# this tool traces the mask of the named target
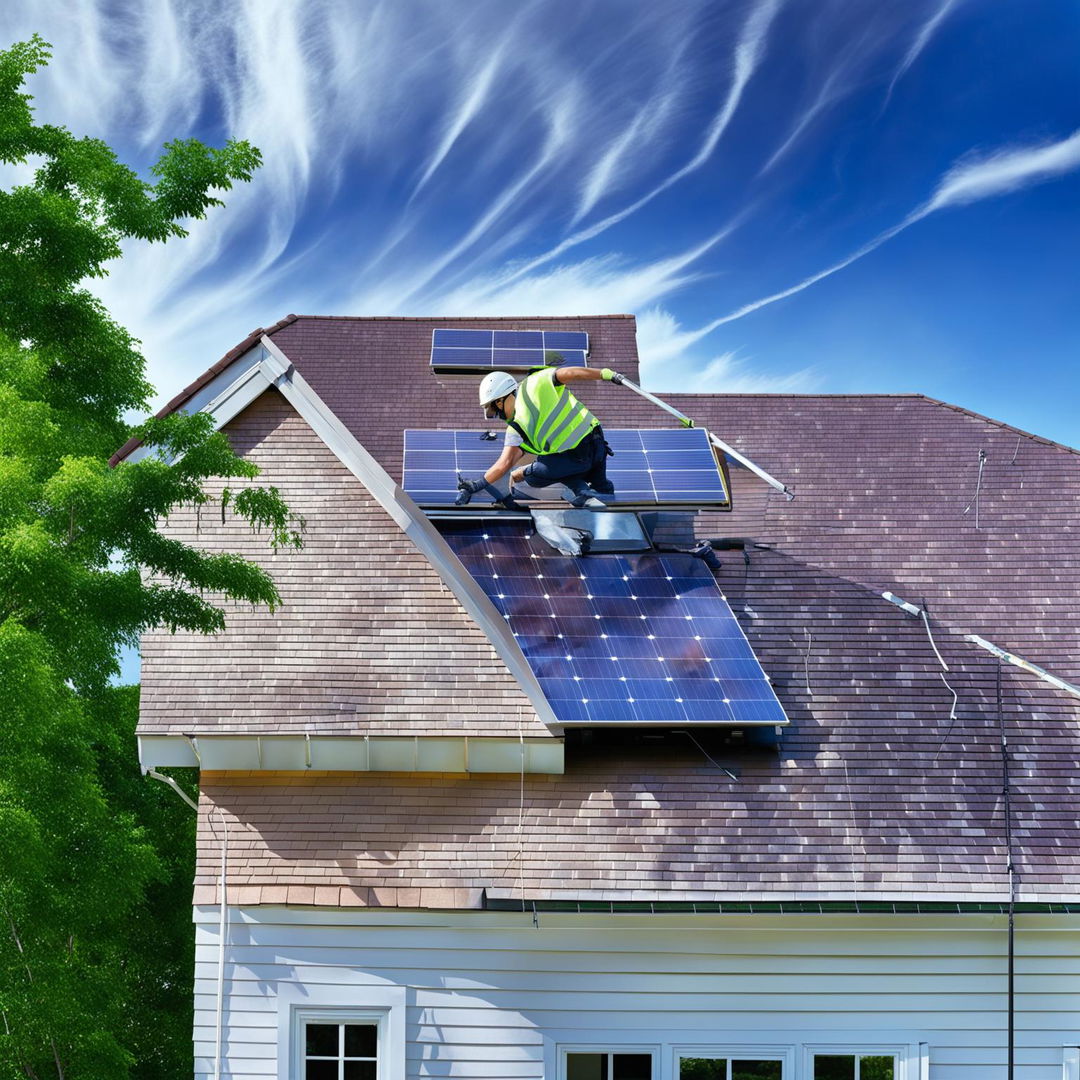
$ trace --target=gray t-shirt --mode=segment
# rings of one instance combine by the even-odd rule
[[[508,426],[505,433],[504,443],[504,447],[514,447],[522,445],[523,441],[523,437],[519,431],[512,427]]]

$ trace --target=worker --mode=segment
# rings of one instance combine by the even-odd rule
[[[614,495],[614,487],[606,476],[606,459],[610,452],[597,419],[567,388],[574,382],[605,380],[622,385],[625,377],[609,368],[564,367],[541,369],[526,376],[520,385],[506,372],[496,371],[484,376],[479,389],[479,402],[487,419],[502,418],[508,425],[502,454],[481,479],[461,479],[459,485],[464,502],[479,490],[487,489],[510,472],[512,484],[526,483],[535,489],[562,483],[572,492],[571,506],[604,509],[603,497]],[[534,462],[524,466],[518,464],[527,453],[535,456]]]

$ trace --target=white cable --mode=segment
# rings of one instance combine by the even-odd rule
[[[809,660],[812,643],[812,635],[808,628],[803,628],[807,638],[807,646],[804,658],[804,670],[807,693],[811,698],[815,697],[810,686],[809,675]]]
[[[524,860],[524,835],[523,831],[525,784],[525,747],[523,733],[519,725],[519,735],[521,754],[520,790],[519,807],[518,836],[519,888],[523,912],[525,909]]]
[[[937,647],[932,634],[927,614],[924,608],[921,613],[922,617],[929,641],[938,660],[944,670],[949,672],[949,667],[942,657]]]

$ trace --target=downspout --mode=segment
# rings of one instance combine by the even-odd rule
[[[214,1080],[221,1079],[225,955],[227,925],[227,823],[220,808],[216,808],[222,827],[222,841],[219,910],[219,935],[215,1035],[215,1053]],[[179,786],[174,779],[150,768],[145,771],[147,775],[170,786],[192,809],[198,812],[198,806]]]
[[[1007,1080],[1014,1080],[1015,1064],[1015,912],[1016,880],[1012,838],[1011,790],[1008,749],[1004,718],[1002,687],[1002,664],[1000,660],[996,667],[996,692],[1002,772],[1002,787],[1008,881],[1009,885],[1007,949]]]

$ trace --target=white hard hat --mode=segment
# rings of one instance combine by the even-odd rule
[[[482,408],[491,403],[515,392],[517,388],[517,382],[510,374],[500,371],[493,371],[484,377],[479,388],[479,403]]]

